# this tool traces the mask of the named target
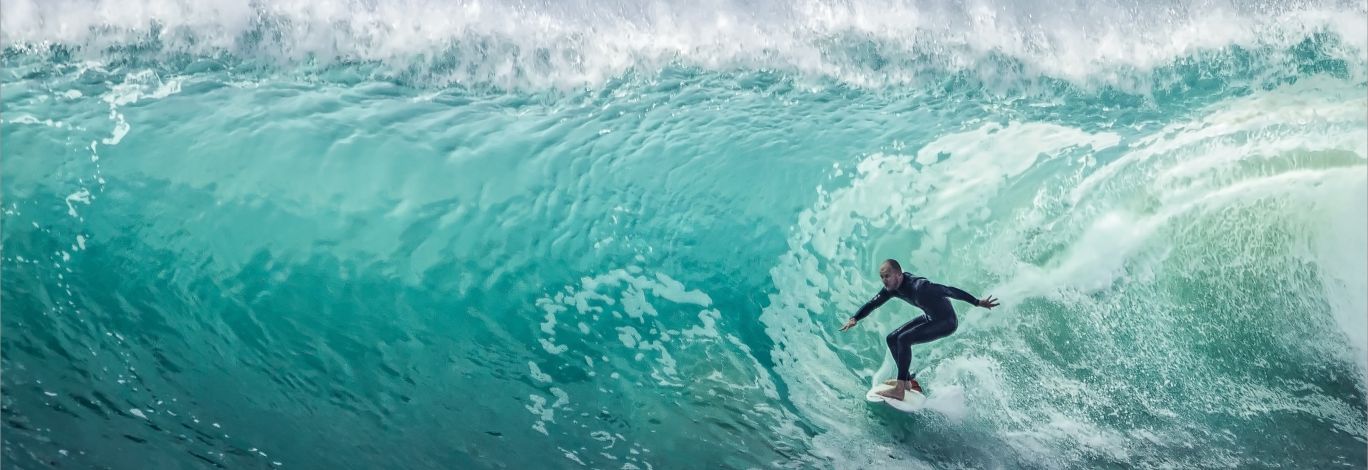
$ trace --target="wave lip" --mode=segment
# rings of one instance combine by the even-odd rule
[[[1236,50],[1268,55],[1264,67],[1287,66],[1309,41],[1326,58],[1344,63],[1350,74],[1363,78],[1368,47],[1368,6],[1363,2],[1304,2],[1257,5],[1217,2],[1187,2],[1166,6],[1114,1],[1075,6],[1003,2],[806,1],[800,2],[713,1],[691,6],[604,1],[542,2],[444,2],[433,0],[365,1],[143,0],[130,3],[107,0],[8,1],[0,39],[11,49],[75,48],[86,56],[154,52],[234,57],[274,64],[305,64],[363,61],[383,64],[393,73],[418,74],[445,82],[524,86],[573,86],[597,84],[632,71],[681,66],[715,70],[777,70],[830,79],[863,87],[915,82],[929,74],[968,72],[989,79],[999,76],[1047,77],[1085,84],[1123,85],[1150,71],[1199,57],[1238,66]]]

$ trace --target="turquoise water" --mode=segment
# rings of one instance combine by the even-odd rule
[[[695,3],[213,0],[192,6],[168,0],[5,2],[1,124],[3,464],[13,468],[823,468],[1365,468],[1368,459],[1368,3],[1164,3],[717,1]],[[894,301],[846,334],[838,326],[878,289],[877,263],[891,256],[910,271],[1004,301],[992,312],[956,303],[962,324],[955,336],[914,349],[913,363],[929,394],[928,409],[911,416],[863,402],[865,389],[893,373],[882,336],[918,312]]]

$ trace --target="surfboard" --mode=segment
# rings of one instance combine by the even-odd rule
[[[877,393],[894,388],[891,385],[879,384],[867,391],[866,397],[867,401],[874,403],[882,402],[893,408],[905,413],[911,413],[921,410],[925,405],[926,397],[921,393],[910,391],[905,392],[904,400],[896,400],[879,395]]]

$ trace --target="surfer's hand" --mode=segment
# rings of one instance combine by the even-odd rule
[[[841,331],[845,331],[855,326],[857,322],[855,319],[851,318],[844,325],[840,330]]]
[[[979,300],[978,305],[980,307],[991,309],[999,305],[998,299],[997,299],[991,295],[983,299]]]

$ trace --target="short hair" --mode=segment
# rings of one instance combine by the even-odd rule
[[[902,269],[900,265],[897,260],[891,259],[885,259],[882,265],[884,266],[888,266],[896,272],[900,272]]]

